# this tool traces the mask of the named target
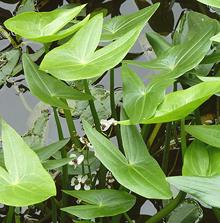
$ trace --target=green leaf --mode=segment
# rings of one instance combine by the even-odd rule
[[[170,44],[159,34],[155,32],[147,32],[146,35],[147,38],[154,51],[157,56],[159,56],[171,48],[171,44]]]
[[[36,4],[35,0],[22,0],[16,12],[16,16],[17,15],[21,13],[26,12],[35,11],[35,4]]]
[[[179,77],[185,73],[196,67],[203,59],[209,50],[212,42],[211,42],[210,38],[217,33],[218,26],[216,22],[211,23],[208,21],[209,26],[205,29],[203,29],[190,35],[192,38],[188,39],[181,43],[172,47],[155,59],[148,62],[131,61],[127,61],[127,63],[136,65],[145,68],[155,69],[160,71],[160,74],[154,76],[157,78],[165,77],[166,78],[175,78]]]
[[[48,12],[25,12],[17,15],[5,21],[4,25],[11,31],[25,38],[40,42],[50,42],[64,38],[71,34],[75,32],[80,28],[88,21],[89,17],[87,17],[83,20],[75,25],[73,25],[69,28],[63,29],[72,19],[76,17],[85,6],[86,5],[75,7],[71,9],[58,9]]]
[[[196,0],[202,3],[213,7],[220,8],[220,1],[218,0]]]
[[[54,76],[60,79],[68,81],[78,80],[83,79],[87,79],[100,76],[105,72],[119,64],[129,51],[134,44],[138,37],[142,27],[136,27],[115,41],[104,47],[96,51],[94,50],[97,48],[101,35],[102,30],[103,18],[101,14],[98,14],[91,19],[85,26],[76,33],[73,38],[63,45],[52,50],[47,54],[40,65],[40,69],[50,73]]]
[[[31,115],[31,119],[33,116],[32,124],[29,130],[24,134],[23,139],[31,148],[39,147],[43,146],[47,130],[50,113],[50,111],[44,106],[41,107],[41,103],[39,103],[34,109],[33,113]]]
[[[207,145],[197,140],[195,140],[187,149],[185,154],[184,157],[184,163],[182,171],[184,176],[196,176],[207,177],[211,176],[220,175],[220,162],[219,164],[220,156],[220,150]]]
[[[169,177],[167,178],[168,182],[178,188],[178,189],[190,194],[202,201],[211,206],[220,208],[220,199],[219,201],[220,193],[219,189],[220,185],[220,176],[207,177],[187,176],[179,176],[175,177]]]
[[[218,33],[218,34],[212,37],[211,40],[216,42],[220,42],[220,33]]]
[[[29,56],[27,54],[23,54],[22,58],[25,76],[25,78],[32,94],[37,97],[42,101],[53,106],[64,108],[68,108],[68,107],[65,102],[62,101],[62,99],[66,99],[85,100],[91,99],[91,96],[87,94],[81,92],[66,85],[66,84],[59,80],[41,71],[39,71],[37,65],[33,63]]]
[[[171,195],[169,187],[165,179],[165,175],[164,174],[155,160],[148,154],[147,149],[140,135],[137,130],[134,126],[124,127],[122,130],[122,135],[126,157],[118,150],[118,148],[102,135],[92,128],[88,123],[84,121],[84,128],[87,136],[95,149],[95,153],[98,159],[102,162],[105,167],[111,171],[118,182],[125,187],[138,194],[144,197],[150,198],[161,199],[169,199]]]
[[[61,210],[76,216],[83,219],[88,219],[101,217],[114,216],[119,214],[124,213],[131,209],[134,205],[136,200],[134,196],[124,191],[123,191],[103,189],[101,190],[79,191],[63,191],[67,194],[74,197],[86,202],[86,204],[82,205],[78,205],[70,207],[62,208]]]
[[[155,76],[158,78],[164,77],[169,78],[176,78],[182,75],[195,67],[200,63],[207,53],[210,48],[211,44],[210,38],[213,36],[213,28],[202,35],[195,37],[189,41],[183,44],[177,45],[172,47],[154,60],[148,62],[144,62],[130,61],[127,63],[140,66],[146,68],[160,70],[161,74]]]
[[[129,15],[113,17],[113,18],[108,20],[104,23],[102,36],[101,37],[102,40],[107,40],[107,41],[116,39],[122,36],[134,28],[134,27],[141,26],[145,25],[158,8],[160,4],[158,3],[157,3],[153,5],[145,8]]]
[[[172,84],[173,80],[155,81],[151,81],[146,87],[143,82],[133,71],[129,69],[127,65],[123,65],[122,68],[123,91],[123,105],[132,123],[137,123],[144,118],[149,119],[155,114],[156,110],[159,105],[163,100],[165,96],[165,92],[168,86]]]
[[[217,82],[204,82],[196,85],[185,90],[180,90],[176,92],[173,92],[165,96],[164,100],[158,108],[155,114],[152,118],[148,119],[143,118],[140,122],[140,123],[147,124],[154,123],[169,122],[182,119],[188,115],[192,112],[203,103],[216,93],[219,92],[220,86],[220,81],[215,81]],[[118,123],[126,125],[131,123],[131,121],[127,120],[126,121],[122,121],[118,122]]]
[[[64,159],[60,159],[46,160],[46,161],[42,163],[45,169],[50,170],[58,169],[59,168],[66,165],[67,164],[73,159],[71,158],[62,158]]]
[[[0,86],[4,84],[6,81],[11,75],[15,67],[19,60],[20,55],[20,51],[17,49],[13,49],[13,50],[2,52],[0,54]]]
[[[35,148],[34,150],[37,154],[39,157],[41,161],[45,161],[46,160],[52,156],[58,151],[64,147],[69,141],[69,139],[66,139],[59,141],[51,144],[42,148]]]
[[[202,209],[196,201],[191,199],[188,199],[183,202],[172,212],[171,213],[167,223],[198,223],[203,217],[203,211]]]
[[[52,196],[56,195],[56,191],[55,184],[51,177],[47,172],[42,166],[38,157],[29,147],[17,133],[7,124],[2,119],[2,132],[3,148],[5,164],[6,169],[0,167],[0,203],[12,206],[27,206],[35,204],[43,201],[47,199]]]
[[[194,137],[200,140],[201,141],[206,143],[212,146],[220,148],[220,125],[193,125],[189,126],[185,126],[185,130]]]
[[[220,207],[220,201],[219,199],[220,193],[219,189],[220,185],[220,166],[219,162],[220,156],[220,150],[209,146],[203,143],[198,141],[194,141],[186,151],[184,158],[183,173],[184,176],[171,177],[167,178],[168,182],[170,183],[179,189],[190,194],[209,205],[215,207]]]

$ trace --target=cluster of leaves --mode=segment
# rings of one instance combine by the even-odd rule
[[[22,1],[15,16],[4,21],[4,27],[0,27],[2,35],[10,41],[10,48],[3,51],[0,55],[0,85],[10,82],[14,76],[23,73],[27,86],[27,90],[44,104],[41,108],[31,129],[22,137],[1,118],[2,138],[2,148],[0,152],[0,203],[5,206],[2,214],[4,223],[38,220],[42,222],[131,222],[139,222],[154,223],[164,221],[169,223],[198,222],[206,218],[206,213],[213,211],[215,221],[220,221],[220,164],[219,90],[220,92],[219,61],[220,23],[215,19],[197,12],[189,11],[182,14],[169,42],[157,32],[147,32],[146,39],[152,48],[155,58],[147,61],[134,60],[130,51],[137,41],[147,23],[153,24],[158,13],[164,15],[163,9],[167,7],[171,9],[174,2],[149,4],[142,1],[135,1],[140,10],[131,14],[118,16],[118,11],[107,11],[109,3],[102,3],[103,8],[91,11],[92,3],[70,4],[48,12],[34,11],[41,1]],[[53,113],[59,140],[49,145],[44,144],[46,128],[51,113]],[[140,209],[147,200],[151,201],[158,212],[152,217],[140,214]],[[122,89],[115,89],[114,70],[121,66]],[[211,7],[220,8],[220,3],[216,0],[199,0],[198,4],[207,10],[203,2]],[[110,77],[110,91],[97,85],[103,77]],[[42,48],[33,53],[26,40],[41,43]],[[63,135],[63,127],[60,121],[61,117],[65,118],[69,132],[69,138],[65,139]],[[142,78],[133,69],[141,67],[141,73],[153,73]],[[206,111],[212,101],[218,108]],[[80,126],[76,129],[74,119],[79,119]],[[29,207],[23,214],[20,207]],[[84,135],[78,135],[81,126]],[[207,121],[207,113],[213,118]],[[114,136],[117,141],[117,147],[113,140]],[[118,1],[119,6],[125,1]],[[109,13],[113,18],[107,18]]]

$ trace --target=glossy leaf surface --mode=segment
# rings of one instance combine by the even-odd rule
[[[212,146],[220,148],[220,125],[192,125],[188,126],[185,126],[185,130],[194,137],[200,140],[201,141],[206,143]]]
[[[80,191],[63,191],[67,194],[74,197],[75,197],[87,203],[83,205],[78,205],[70,207],[62,208],[61,210],[76,216],[83,219],[88,219],[100,217],[113,216],[126,212],[130,209],[132,208],[135,203],[136,198],[132,195],[127,193],[128,192],[113,190],[104,189],[100,190]]]
[[[206,177],[220,175],[220,165],[219,161],[220,157],[220,149],[215,148],[207,145],[197,140],[195,140],[187,149],[185,154],[184,157],[184,163],[182,171],[185,176],[202,176]]]
[[[87,135],[90,141],[95,149],[95,153],[98,159],[103,163],[105,167],[111,171],[118,182],[125,187],[142,196],[149,198],[158,198],[167,199],[171,197],[170,189],[165,179],[165,176],[163,172],[160,168],[157,162],[148,154],[147,149],[144,143],[142,138],[135,127],[135,126],[124,127],[122,130],[122,139],[123,139],[126,157],[118,150],[118,148],[102,135],[95,130],[86,122],[84,122],[84,128]]]
[[[157,3],[151,6],[140,10],[136,12],[129,15],[122,16],[118,16],[108,20],[104,23],[102,36],[101,37],[102,40],[113,40],[118,38],[122,36],[131,30],[135,27],[140,26],[142,26],[148,22],[148,21],[158,8],[159,7],[159,3]]]
[[[198,65],[209,51],[211,44],[211,39],[219,30],[219,23],[215,20],[208,17],[200,13],[192,12],[188,12],[183,15],[180,21],[174,34],[174,45],[161,54],[155,59],[147,62],[129,61],[129,63],[135,64],[142,67],[152,69],[159,70],[160,74],[153,76],[156,77],[177,78]]]
[[[86,18],[82,21],[66,29],[63,29],[72,19],[76,17],[85,6],[86,5],[82,5],[71,9],[59,9],[48,12],[25,12],[18,15],[7,20],[4,24],[8,29],[17,34],[28,39],[40,42],[50,42],[64,38],[69,35],[77,31],[82,26],[87,22],[89,17]]]
[[[43,201],[56,194],[56,190],[54,181],[49,174],[42,166],[38,157],[28,146],[18,134],[9,125],[2,121],[2,131],[3,149],[5,165],[6,169],[0,167],[0,190],[1,194],[0,198],[0,202],[7,205],[14,206],[26,206],[38,203]]]
[[[188,199],[183,202],[172,212],[171,213],[167,223],[196,223],[200,221],[202,219],[203,215],[203,210],[195,200]]]
[[[165,92],[168,86],[172,84],[173,80],[156,81],[152,81],[145,86],[142,80],[130,69],[129,69],[127,65],[123,65],[122,69],[123,91],[123,104],[126,111],[130,119],[133,123],[137,123],[144,118],[148,119],[152,117],[155,113],[159,105],[163,101],[165,96]]]
[[[58,78],[63,80],[70,81],[82,79],[87,79],[100,76],[106,71],[112,68],[121,62],[135,42],[140,32],[142,27],[136,27],[115,41],[104,47],[96,51],[95,51],[98,46],[100,39],[102,30],[103,18],[101,14],[98,14],[91,19],[83,28],[78,31],[74,37],[65,44],[50,51],[45,57],[40,65],[40,69],[50,73],[54,76]]]
[[[68,108],[68,106],[62,100],[62,99],[66,99],[85,100],[91,99],[91,96],[87,94],[83,93],[68,86],[66,84],[59,80],[43,72],[38,70],[38,66],[31,61],[30,57],[26,54],[24,54],[22,58],[23,62],[24,71],[26,80],[30,89],[31,93],[42,101],[53,106],[64,108]]]
[[[166,95],[163,101],[159,106],[155,114],[151,119],[145,119],[144,115],[141,120],[140,123],[153,123],[168,122],[178,120],[183,118],[190,114],[193,111],[212,96],[213,95],[219,91],[220,85],[220,81],[215,81],[217,82],[204,82],[196,85],[185,90],[180,90]],[[121,121],[118,123],[123,124],[131,124],[132,122],[127,120],[125,121]]]
[[[184,158],[183,173],[184,176],[171,177],[167,178],[169,183],[173,184],[177,188],[194,196],[198,199],[213,207],[220,207],[220,202],[219,198],[220,194],[219,188],[220,184],[220,166],[219,162],[220,156],[220,150],[216,148],[211,147],[203,143],[198,141],[194,141],[189,147],[186,151]]]
[[[220,202],[219,198],[220,194],[219,190],[220,184],[220,176],[207,177],[187,176],[179,176],[175,177],[171,177],[167,178],[168,182],[178,188],[178,189],[190,194],[194,196],[198,199],[202,201],[211,206],[220,208]]]
[[[65,140],[61,140],[57,142],[56,142],[44,147],[40,148],[35,148],[34,150],[37,154],[39,156],[40,160],[44,161],[51,157],[52,156],[58,151],[62,149],[69,141],[69,139],[63,139]]]
[[[202,3],[213,7],[220,8],[220,1],[218,0],[196,0]]]

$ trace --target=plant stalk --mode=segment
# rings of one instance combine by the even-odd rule
[[[215,216],[217,219],[219,223],[220,223],[220,209],[216,208],[212,208],[213,211]]]
[[[175,209],[184,199],[186,195],[186,193],[181,191],[180,191],[176,198],[172,200],[162,209],[156,214],[146,221],[145,223],[157,223],[162,219],[165,217]]]
[[[99,132],[101,132],[101,127],[99,119],[95,106],[93,99],[92,99],[88,101],[90,102],[89,103],[90,109],[92,114],[96,129]],[[84,80],[84,84],[85,92],[91,95],[91,93],[88,85],[88,81],[86,80]]]
[[[127,213],[123,213],[123,214],[126,219],[128,223],[133,223],[128,214]]]
[[[14,207],[10,206],[9,206],[7,215],[6,219],[6,223],[12,223],[13,222],[14,214]]]
[[[115,101],[114,86],[115,83],[114,78],[114,69],[111,69],[110,72],[110,101],[112,117],[116,120],[118,120],[116,109]],[[121,135],[120,131],[120,127],[121,126],[117,125],[115,127],[116,136],[118,144],[119,149],[123,152],[123,147]]]
[[[56,124],[57,128],[58,136],[59,140],[65,139],[64,138],[62,128],[58,115],[56,108],[53,107],[53,110]],[[66,165],[65,164],[62,168],[62,189],[67,189],[68,179],[68,166]],[[63,207],[67,206],[67,196],[63,191],[62,194],[62,198],[61,203]],[[61,156],[62,158],[66,158],[67,156],[67,152],[66,147],[63,147],[61,150]],[[66,216],[64,212],[61,212],[61,223],[65,223],[66,219]],[[52,204],[53,205],[54,200],[51,200]],[[52,207],[52,212],[53,210],[53,206]]]
[[[172,131],[171,132],[172,128],[172,123],[167,123],[166,130],[165,141],[164,150],[162,164],[162,168],[165,174],[167,174],[168,170],[168,162],[169,158],[170,144],[171,135]]]
[[[186,151],[187,147],[186,142],[186,134],[184,126],[185,126],[185,119],[182,119],[181,122],[181,134],[180,132],[181,136],[181,145],[182,159],[184,159],[184,155]]]

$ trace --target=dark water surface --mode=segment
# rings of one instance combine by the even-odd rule
[[[157,2],[161,2],[161,7],[157,14],[150,20],[150,25],[147,25],[140,37],[138,42],[132,50],[132,52],[139,53],[144,51],[144,54],[138,59],[143,60],[148,60],[155,56],[145,50],[149,47],[146,41],[145,34],[143,33],[153,30],[165,36],[169,40],[171,39],[171,35],[175,27],[182,12],[186,10],[192,10],[201,12],[215,18],[217,16],[213,13],[211,13],[207,7],[193,0],[181,0],[177,1],[173,0],[163,0],[159,1],[153,1],[153,3]],[[4,86],[4,87],[0,89],[0,115],[21,134],[26,132],[30,121],[31,111],[39,102],[38,100],[27,91],[20,97],[16,88]],[[127,0],[97,1],[87,1],[69,1],[72,2],[79,2],[84,3],[88,2],[87,8],[88,12],[101,7],[107,7],[112,15],[124,14],[128,14],[138,10],[138,8],[145,7],[152,3],[152,1],[140,0]],[[15,10],[19,3],[19,1],[13,0],[0,1],[0,22],[1,24],[8,18],[14,14]],[[48,129],[48,143],[57,140],[57,136],[56,129],[52,115],[51,117]],[[62,5],[62,2],[67,5],[67,1],[51,0],[37,2],[49,2],[41,9],[44,11],[56,8],[58,4]],[[153,215],[155,213],[155,209],[149,201],[142,209],[141,211],[147,214]],[[116,69],[116,87],[121,86],[120,69]],[[0,40],[0,51],[9,46],[9,41],[2,39],[4,40]],[[107,88],[109,88],[109,75],[107,75],[102,79],[102,84]],[[40,46],[36,44],[32,44],[32,48],[36,51]],[[142,76],[146,76],[146,70],[139,70],[139,72]],[[21,76],[15,78],[15,80],[23,79]],[[22,83],[25,85],[25,82],[19,82],[18,85]],[[62,120],[64,127],[65,125],[64,119]],[[68,135],[66,129],[64,134]]]

